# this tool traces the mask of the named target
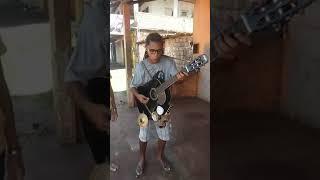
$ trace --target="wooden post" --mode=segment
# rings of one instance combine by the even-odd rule
[[[75,8],[75,12],[76,22],[79,23],[80,23],[83,12],[83,2],[84,4],[83,0],[75,0],[75,6],[74,4]]]
[[[126,3],[122,3],[123,18],[124,28],[124,46],[125,60],[125,64],[127,79],[127,92],[128,106],[130,107],[134,107],[134,99],[132,94],[129,90],[132,77],[132,41],[130,27],[130,5]]]
[[[60,143],[72,143],[76,142],[76,130],[75,111],[75,107],[72,103],[70,99],[66,95],[64,88],[64,73],[66,65],[68,61],[71,47],[71,34],[70,15],[71,3],[66,3],[66,1],[60,0],[49,0],[49,13],[51,30],[52,50],[52,58],[53,90],[54,102],[55,118],[57,122],[57,131],[58,139]]]

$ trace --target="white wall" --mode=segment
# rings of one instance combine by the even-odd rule
[[[181,15],[181,11],[185,11],[189,12],[187,13],[188,15],[186,16],[191,18],[192,16],[193,18],[194,4],[182,1],[179,1],[179,16]]]
[[[124,40],[118,40],[118,42],[117,40],[115,44],[116,46],[116,62],[122,65],[125,65],[125,60],[123,54],[124,56],[123,41]]]
[[[166,9],[167,8],[172,10],[173,12],[173,0],[156,0],[158,1],[153,1],[144,3],[140,8],[139,11],[141,11],[147,7],[148,5],[149,9],[149,13],[151,13],[157,15],[165,15]],[[182,10],[187,11],[189,12],[187,17],[191,17],[193,11],[194,5],[191,3],[180,1],[179,0],[179,4],[178,11],[179,11],[178,16],[180,16]]]
[[[51,40],[49,24],[46,23],[42,24],[36,24],[5,28],[0,28],[0,33],[4,42],[7,47],[7,53],[1,58],[5,76],[11,95],[27,95],[36,94],[48,91],[52,89],[52,80],[51,57]]]

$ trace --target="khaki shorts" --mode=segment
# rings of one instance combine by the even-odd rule
[[[139,137],[140,141],[145,142],[147,142],[150,138],[150,130],[151,130],[150,126],[153,125],[156,127],[156,131],[159,139],[161,139],[163,141],[169,141],[170,139],[169,128],[169,123],[167,123],[165,127],[161,128],[159,128],[153,120],[149,120],[147,127],[142,128],[141,126],[140,128]]]

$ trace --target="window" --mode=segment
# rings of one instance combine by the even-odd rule
[[[180,12],[180,16],[183,17],[187,17],[188,15],[188,11],[181,10],[183,11]]]
[[[173,12],[172,8],[165,8],[165,15],[169,16],[173,16]]]
[[[142,12],[149,13],[149,7],[148,6],[143,10],[142,11]]]

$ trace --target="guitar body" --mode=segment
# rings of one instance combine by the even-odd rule
[[[150,118],[151,118],[151,114],[150,115],[149,110],[152,114],[152,112],[156,111],[157,106],[161,106],[164,110],[165,113],[168,109],[170,105],[171,96],[169,88],[165,90],[165,92],[158,95],[155,91],[155,88],[159,87],[165,81],[163,72],[162,71],[158,71],[153,77],[153,79],[143,85],[138,87],[137,90],[139,93],[149,98],[149,100],[147,104],[146,105],[142,104],[139,100],[136,99],[137,105],[138,108],[140,113],[144,113],[145,114]]]

